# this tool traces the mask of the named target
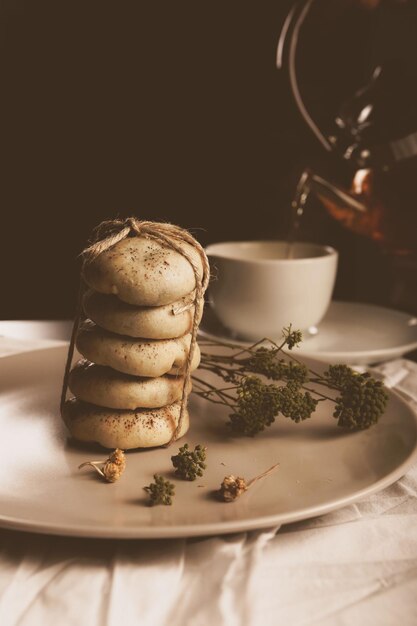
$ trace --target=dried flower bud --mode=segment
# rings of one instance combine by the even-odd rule
[[[218,493],[220,499],[226,502],[232,502],[235,500],[250,488],[254,483],[270,474],[272,472],[278,467],[279,462],[247,482],[243,477],[236,477],[233,475],[229,475],[224,478]]]
[[[108,482],[114,482],[119,479],[125,469],[126,463],[124,452],[119,449],[117,449],[112,452],[107,460],[104,465],[102,469],[104,477]]]
[[[292,323],[289,326],[283,329],[282,334],[286,345],[289,350],[291,350],[302,342],[302,332],[299,330],[292,330]]]
[[[233,501],[245,492],[248,488],[247,484],[244,478],[240,477],[236,477],[233,475],[229,475],[224,478],[220,488],[219,495],[222,500],[226,502],[231,502]]]
[[[108,461],[109,461],[119,466],[121,470],[121,472],[123,472],[126,466],[126,460],[124,451],[119,449],[115,449],[110,455]]]
[[[172,499],[175,494],[175,488],[174,484],[167,480],[163,478],[163,476],[155,474],[154,477],[154,482],[143,488],[148,493],[150,498],[149,503],[151,506],[158,505],[172,505]]]
[[[122,472],[119,465],[118,465],[107,460],[102,469],[104,477],[108,482],[114,482],[120,478]]]
[[[119,449],[115,449],[109,456],[107,460],[103,463],[99,461],[88,461],[80,465],[79,468],[80,469],[86,466],[90,466],[94,468],[96,472],[108,482],[114,482],[119,479],[126,467],[126,462],[124,452]]]
[[[188,444],[186,443],[180,448],[178,454],[171,456],[171,460],[175,469],[175,475],[185,480],[193,481],[196,480],[197,476],[203,476],[204,471],[206,468],[205,459],[206,461],[206,447],[199,444],[195,446],[194,451],[190,450]]]

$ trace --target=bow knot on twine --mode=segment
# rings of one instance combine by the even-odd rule
[[[187,402],[187,389],[191,374],[191,363],[195,349],[198,326],[205,291],[208,285],[210,274],[209,262],[202,246],[188,231],[178,226],[168,223],[159,223],[148,221],[141,221],[134,217],[123,219],[105,220],[93,230],[92,243],[82,251],[83,267],[92,262],[101,254],[127,237],[139,236],[151,239],[175,251],[185,258],[192,267],[195,279],[195,286],[194,299],[192,304],[194,308],[190,347],[185,367],[179,419],[168,445],[175,441],[181,429],[183,417]],[[85,285],[81,271],[79,294],[67,359],[61,396],[61,411],[66,399],[68,381],[74,350],[75,342],[82,315],[82,301],[85,289]],[[192,257],[181,243],[187,242],[200,254],[203,272]],[[178,314],[186,309],[181,307],[173,314]]]

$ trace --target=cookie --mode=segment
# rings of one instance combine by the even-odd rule
[[[194,290],[196,286],[194,271],[187,259],[178,252],[154,240],[143,237],[127,237],[101,254],[92,261],[85,264],[83,268],[83,276],[86,283],[94,290],[104,294],[113,294],[126,303],[142,306],[162,306],[176,301]],[[176,242],[192,258],[198,270],[200,279],[203,274],[202,260],[197,250],[187,242]]]
[[[108,409],[83,402],[74,398],[65,402],[62,411],[62,416],[65,423],[72,436],[76,439],[83,442],[96,442],[106,448],[113,449],[118,448],[124,450],[138,448],[146,448],[165,445],[170,441],[178,423],[180,412],[180,403],[178,402],[162,408],[133,410]],[[177,437],[183,436],[187,432],[189,425],[189,416],[186,409],[183,415],[181,430]]]
[[[97,365],[85,360],[80,360],[70,372],[69,383],[69,388],[78,399],[103,407],[122,409],[151,408],[157,408],[171,404],[181,399],[184,382],[184,377],[166,376],[154,378],[143,378],[120,373],[108,367]]]
[[[117,334],[138,338],[164,339],[180,337],[191,331],[194,313],[194,306],[176,314],[174,312],[188,305],[193,302],[194,292],[191,293],[171,304],[157,307],[140,307],[128,304],[122,301],[117,297],[112,295],[106,295],[90,290],[84,295],[83,306],[86,315],[102,328]],[[202,308],[197,322],[201,320]]]
[[[191,333],[175,339],[157,340],[136,339],[111,333],[90,322],[81,326],[78,332],[76,343],[77,349],[86,359],[100,365],[108,366],[120,372],[137,376],[152,377],[158,377],[167,374],[178,375],[184,373],[191,340]],[[194,370],[199,366],[200,352],[197,343],[196,345],[190,370]]]

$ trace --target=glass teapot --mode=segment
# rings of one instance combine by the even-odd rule
[[[287,67],[292,92],[301,115],[328,155],[319,171],[306,167],[300,178],[293,201],[294,225],[299,220],[310,192],[317,196],[330,214],[348,228],[380,243],[384,249],[398,256],[417,256],[417,58],[411,62],[400,57],[385,60],[374,68],[368,82],[341,105],[328,129],[320,129],[306,107],[299,88],[296,63],[297,47],[304,23],[314,0],[304,0],[295,4],[284,23],[277,49],[277,64],[279,68]]]

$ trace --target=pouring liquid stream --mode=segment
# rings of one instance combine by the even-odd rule
[[[295,194],[291,206],[291,224],[287,240],[288,242],[286,254],[286,259],[295,258],[295,243],[308,199],[312,192],[318,197],[331,215],[352,229],[363,234],[364,228],[368,228],[371,221],[371,216],[360,195],[355,197],[353,193],[348,191],[317,175],[306,169],[302,174],[296,188]]]
[[[287,241],[286,253],[285,258],[290,259],[295,257],[295,248],[294,243],[296,242],[307,201],[311,190],[308,183],[309,177],[309,172],[304,171],[297,185],[295,194],[291,204],[291,221]]]

